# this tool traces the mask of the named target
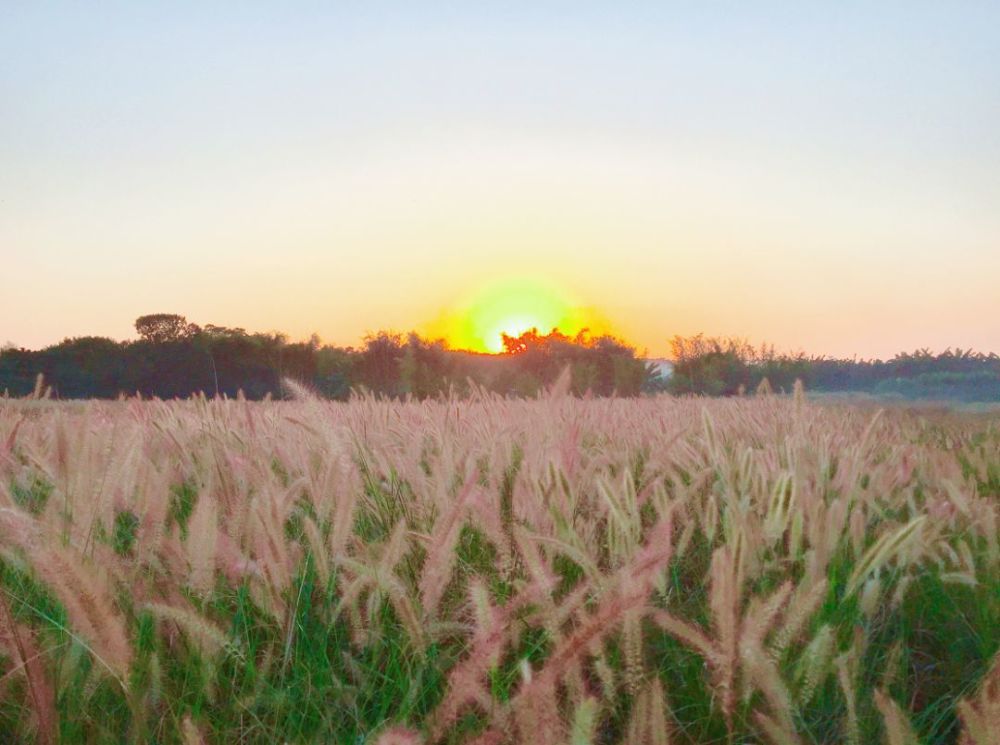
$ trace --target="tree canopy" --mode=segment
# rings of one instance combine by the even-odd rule
[[[199,328],[193,324],[189,324],[184,316],[166,313],[159,313],[141,316],[135,320],[134,327],[141,338],[146,341],[154,343],[172,342],[189,337],[199,332]]]
[[[33,390],[41,373],[55,396],[66,398],[111,398],[124,394],[163,398],[184,397],[196,394],[236,396],[240,392],[249,399],[284,396],[283,380],[293,379],[326,397],[345,400],[353,390],[366,390],[382,396],[423,398],[453,391],[462,394],[477,386],[506,395],[534,395],[552,383],[568,368],[571,391],[576,395],[631,396],[664,391],[679,395],[729,396],[757,389],[763,382],[776,392],[789,391],[798,379],[810,390],[860,392],[895,397],[1000,401],[1000,357],[956,348],[935,355],[926,349],[897,355],[889,360],[847,360],[779,353],[767,345],[757,347],[742,339],[698,336],[672,338],[673,375],[659,378],[630,344],[611,336],[567,335],[555,329],[545,334],[534,328],[516,336],[503,335],[504,353],[492,355],[450,349],[444,341],[384,331],[368,335],[359,348],[323,345],[317,337],[293,343],[280,333],[250,333],[242,328],[195,324],[178,314],[159,313],[141,316],[134,323],[140,338],[125,342],[94,336],[71,338],[36,352],[7,345],[0,349],[0,394],[27,395]]]

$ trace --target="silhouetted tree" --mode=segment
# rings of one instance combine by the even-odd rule
[[[553,382],[564,368],[569,367],[572,392],[579,395],[589,392],[599,395],[638,395],[648,375],[645,363],[636,358],[635,350],[620,340],[608,335],[590,338],[585,330],[571,337],[555,329],[543,335],[533,328],[516,337],[502,335],[505,353],[516,361],[517,375],[508,384],[512,392],[522,394]]]
[[[400,363],[404,355],[404,347],[401,335],[383,331],[373,335],[367,335],[364,340],[365,346],[360,355],[357,367],[361,384],[376,393],[391,395],[399,395],[403,392],[400,376]]]
[[[321,345],[318,338],[292,343],[281,333],[262,334],[210,324],[200,327],[176,314],[151,314],[135,321],[140,340],[122,343],[99,337],[68,339],[39,351],[0,347],[0,391],[19,396],[30,394],[40,373],[55,396],[64,398],[113,397],[123,393],[163,398],[186,397],[198,392],[234,397],[240,390],[250,399],[283,395],[282,378],[293,377],[331,398],[346,399],[359,386],[390,396],[432,397],[451,388],[461,393],[469,381],[501,393],[531,396],[552,383],[568,367],[572,393],[579,395],[635,395],[659,392],[661,383],[651,383],[650,369],[631,346],[611,336],[590,337],[585,330],[572,337],[554,329],[545,335],[533,328],[517,336],[503,336],[505,354],[491,355],[448,349],[444,342],[384,332],[367,336],[362,350]],[[772,346],[755,347],[739,339],[708,338],[700,336],[673,338],[674,374],[664,382],[669,392],[729,395],[754,390],[765,377],[776,391],[789,391],[797,378],[813,391],[853,391],[900,397],[1000,402],[1000,356],[953,348],[936,355],[925,349],[895,355],[891,360],[846,360],[777,353]]]
[[[448,353],[447,347],[443,340],[430,341],[421,338],[415,333],[410,333],[399,363],[402,390],[419,398],[433,396],[447,391],[449,386],[453,381],[454,362],[455,358]]]
[[[158,313],[141,316],[135,320],[134,325],[137,332],[143,340],[154,343],[170,342],[190,337],[200,330],[196,325],[188,323],[185,317],[177,314]]]
[[[316,350],[316,374],[314,385],[321,394],[333,399],[345,400],[349,397],[354,381],[356,360],[359,355],[353,348],[341,348],[330,346],[324,346]]]
[[[125,346],[111,339],[100,337],[81,337],[66,340],[48,349],[42,371],[53,390],[54,395],[65,398],[78,398],[89,397],[112,398],[120,392],[120,381],[126,365]]]

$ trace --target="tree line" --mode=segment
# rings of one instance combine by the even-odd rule
[[[354,389],[395,397],[426,397],[453,392],[464,394],[474,385],[505,394],[532,396],[551,383],[569,366],[572,392],[580,394],[635,396],[641,393],[648,377],[647,366],[630,345],[609,336],[591,337],[584,333],[570,337],[555,330],[541,335],[535,328],[516,337],[504,337],[505,354],[491,355],[449,349],[444,341],[382,331],[366,337],[360,348],[323,345],[316,336],[305,342],[292,342],[279,333],[249,333],[245,329],[189,323],[183,315],[154,313],[135,320],[138,340],[121,342],[97,336],[72,338],[38,351],[9,347],[0,352],[0,395],[29,396],[41,374],[52,395],[61,398],[114,398],[124,394],[169,399],[197,394],[235,396],[241,393],[250,400],[285,395],[284,380],[294,380],[331,399],[346,399]]]
[[[463,395],[474,385],[506,395],[532,396],[553,383],[567,367],[573,394],[632,396],[659,392],[719,396],[738,395],[761,387],[789,391],[798,379],[811,391],[866,393],[909,398],[1000,401],[1000,356],[958,349],[935,354],[925,349],[897,355],[889,360],[849,360],[777,352],[772,345],[755,346],[741,339],[696,336],[671,339],[672,375],[663,378],[627,343],[612,336],[566,335],[555,329],[545,335],[536,329],[503,338],[504,353],[493,355],[449,349],[444,341],[382,331],[366,337],[359,347],[324,346],[317,337],[296,343],[277,333],[251,333],[241,328],[195,324],[178,314],[151,314],[136,319],[137,340],[123,342],[92,336],[68,339],[39,351],[10,347],[0,350],[0,395],[31,395],[41,374],[52,395],[62,398],[114,398],[124,394],[167,399],[202,393],[208,396],[280,397],[286,394],[284,380],[294,380],[331,399],[346,399],[355,389],[393,397],[430,397],[451,392]]]
[[[755,390],[762,384],[776,391],[790,391],[797,379],[810,391],[858,393],[914,399],[958,400],[971,402],[1000,401],[1000,357],[995,353],[982,353],[971,350],[949,349],[936,354],[926,349],[896,355],[890,359],[847,359],[779,353],[770,345],[755,346],[742,339],[698,336],[674,337],[670,345],[675,368],[666,388],[676,394],[732,395]]]

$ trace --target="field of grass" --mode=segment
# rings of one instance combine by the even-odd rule
[[[1000,417],[813,403],[798,395],[728,399],[575,399],[556,390],[537,400],[506,400],[485,393],[464,401],[393,402],[362,398],[343,405],[316,400],[63,403],[0,399],[0,742],[254,742],[551,744],[783,743],[994,743],[1000,728]]]

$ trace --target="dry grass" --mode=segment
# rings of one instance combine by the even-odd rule
[[[0,731],[15,742],[112,742],[631,743],[986,742],[1000,730],[996,656],[1000,638],[1000,429],[996,417],[810,404],[799,390],[793,398],[578,400],[557,389],[539,400],[509,400],[483,393],[467,401],[325,403],[300,390],[297,402],[206,401],[63,404],[45,400],[0,402]]]

